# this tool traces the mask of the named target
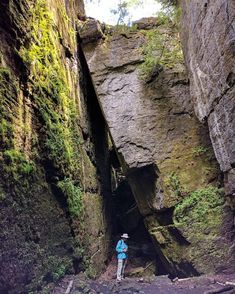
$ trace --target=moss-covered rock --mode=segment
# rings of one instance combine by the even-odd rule
[[[193,120],[191,120],[187,126],[187,128],[180,140],[174,137],[171,143],[172,148],[170,157],[163,161],[159,162],[158,165],[161,171],[162,187],[164,191],[164,196],[165,206],[173,206],[190,193],[202,187],[206,187],[208,183],[214,182],[218,181],[218,165],[216,162],[206,129],[204,129]]]
[[[66,273],[70,273],[82,268],[81,263],[95,253],[92,246],[98,234],[88,225],[84,235],[84,225],[91,212],[85,213],[87,205],[97,208],[97,218],[101,217],[105,204],[103,203],[101,181],[97,179],[98,164],[102,164],[107,171],[103,177],[107,177],[105,189],[109,189],[108,161],[104,161],[102,156],[106,156],[106,141],[107,137],[105,125],[101,125],[99,130],[102,140],[102,155],[99,163],[96,157],[96,149],[94,136],[86,103],[89,96],[82,81],[84,73],[78,57],[78,48],[76,30],[77,17],[84,17],[83,1],[75,1],[27,0],[19,1],[12,0],[0,4],[1,17],[0,71],[0,198],[1,214],[0,218],[1,236],[0,279],[0,293],[10,293],[41,292],[43,287],[50,282],[54,282]],[[103,269],[107,254],[107,247],[101,247],[101,253],[93,257],[93,268],[98,273]],[[102,220],[99,230],[103,232],[103,238],[109,241],[107,225]],[[90,202],[85,200],[89,190]],[[96,205],[98,198],[101,205]],[[99,263],[94,259],[99,256]]]
[[[222,233],[223,225],[223,221],[225,217],[224,208],[224,202],[223,191],[220,190],[212,186],[208,186],[208,187],[192,192],[189,196],[176,206],[174,213],[174,224],[184,237],[191,245],[191,247],[187,254],[192,263],[197,267],[199,272],[203,273],[208,272],[212,272],[220,267],[222,263],[225,263],[228,257],[227,253],[229,250],[229,245]]]

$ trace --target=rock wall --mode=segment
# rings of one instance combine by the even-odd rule
[[[0,240],[1,245],[0,262],[0,293],[39,293],[44,285],[55,281],[66,273],[72,273],[84,268],[92,275],[99,273],[104,267],[104,263],[107,258],[110,235],[110,229],[107,225],[108,211],[106,200],[110,191],[107,132],[104,120],[91,87],[87,90],[89,83],[86,70],[80,60],[81,51],[77,42],[76,27],[77,20],[84,17],[83,1],[26,0],[6,0],[0,2],[0,97],[1,101],[0,112],[0,226],[1,233]]]
[[[148,78],[143,79],[142,71],[148,56],[144,56],[144,50],[149,44],[149,36],[164,34],[177,39],[177,32],[166,33],[167,28],[157,25],[146,26],[151,31],[127,29],[123,31],[114,30],[105,37],[101,31],[101,26],[92,20],[87,20],[81,27],[81,35],[84,41],[83,47],[98,97],[123,169],[131,187],[140,212],[144,217],[146,226],[154,242],[159,258],[167,271],[175,275],[193,275],[205,272],[214,272],[221,268],[228,268],[231,255],[224,248],[229,248],[231,244],[230,237],[222,234],[221,229],[226,217],[223,206],[224,202],[223,197],[218,188],[219,182],[219,172],[210,141],[207,127],[198,121],[194,114],[190,96],[188,78],[182,63],[175,61],[173,65],[164,67],[156,64]],[[150,57],[159,60],[158,48]],[[200,212],[200,201],[205,198],[203,205]],[[210,209],[210,201],[215,202],[214,207]],[[187,215],[189,207],[191,212]]]
[[[190,74],[190,90],[193,101],[196,114],[201,121],[207,121],[209,127],[211,139],[216,157],[220,165],[221,170],[225,173],[225,185],[227,194],[232,195],[235,191],[234,165],[235,157],[235,124],[234,105],[235,77],[234,69],[235,49],[234,41],[235,35],[234,19],[235,15],[235,6],[234,1],[230,0],[224,1],[219,0],[215,1],[185,1],[181,1],[182,11],[182,37],[186,63]]]

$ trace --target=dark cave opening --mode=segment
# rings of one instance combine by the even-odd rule
[[[127,233],[131,237],[128,241],[129,247],[129,253],[128,253],[131,266],[134,268],[139,267],[145,268],[151,263],[154,268],[154,274],[155,272],[156,254],[150,237],[144,224],[143,218],[140,213],[128,182],[124,179],[119,183],[117,187],[113,193],[113,205],[114,215],[116,220],[115,237],[117,241],[123,233]]]
[[[113,171],[112,185],[113,191],[112,201],[113,205],[113,214],[116,220],[116,224],[114,234],[115,235],[114,240],[117,241],[123,233],[127,233],[131,237],[128,241],[130,250],[129,254],[130,258],[130,263],[132,270],[142,268],[143,272],[142,274],[145,275],[145,269],[149,270],[147,274],[164,275],[169,274],[160,256],[161,252],[157,252],[150,235],[146,228],[143,217],[140,212],[135,198],[127,178],[122,172],[122,170],[114,147],[111,151],[110,159]]]

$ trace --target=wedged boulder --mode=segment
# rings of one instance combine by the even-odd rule
[[[80,26],[79,27],[79,35],[83,42],[84,43],[93,42],[91,41],[96,41],[104,36],[103,35],[103,34],[100,22],[92,18],[88,18],[84,21],[79,22]]]
[[[188,78],[182,63],[177,62],[169,67],[156,64],[154,65],[160,69],[145,80],[142,73],[145,57],[143,53],[148,40],[148,34],[142,31],[131,32],[127,30],[126,34],[113,31],[113,36],[108,36],[105,40],[83,46],[83,48],[101,106],[122,166],[132,190],[140,212],[144,216],[146,226],[153,240],[159,257],[169,272],[183,276],[196,274],[208,271],[216,271],[218,267],[228,267],[230,255],[228,250],[222,258],[217,260],[217,264],[211,263],[207,267],[207,262],[203,262],[204,251],[198,247],[198,240],[190,238],[187,232],[190,226],[189,221],[179,227],[174,214],[174,208],[192,197],[194,191],[201,189],[206,193],[209,184],[218,184],[218,178],[219,172],[210,141],[207,127],[196,119],[193,113],[193,105],[190,98]],[[224,214],[216,215],[216,230],[200,231],[206,245],[211,239],[216,238],[220,239]],[[219,256],[225,245],[229,248],[229,237],[224,237],[216,246],[207,253],[212,260],[213,253]],[[199,215],[199,220],[206,225],[206,220],[203,215]],[[222,212],[223,201],[217,205]],[[160,33],[155,28],[152,34]],[[159,52],[155,52],[157,60]],[[190,252],[196,253],[191,257]]]
[[[143,18],[142,18],[138,20],[133,22],[133,25],[137,27],[137,29],[142,29],[146,30],[149,29],[153,29],[154,27],[158,25],[158,18],[156,17],[145,17]]]

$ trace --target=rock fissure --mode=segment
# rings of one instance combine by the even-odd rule
[[[180,32],[185,61],[184,65],[175,20],[166,19],[162,16],[136,21],[133,27],[109,27],[85,16],[82,0],[45,0],[5,0],[0,3],[0,222],[1,237],[0,268],[0,292],[4,294],[49,293],[56,282],[67,274],[72,275],[85,271],[88,276],[97,277],[105,270],[111,259],[118,236],[125,232],[131,236],[129,245],[130,275],[157,275],[168,274],[171,278],[195,276],[211,273],[233,273],[235,261],[234,247],[235,139],[234,93],[235,87],[234,64],[234,31],[235,8],[233,0],[200,1],[182,0],[178,4],[182,10]]]

